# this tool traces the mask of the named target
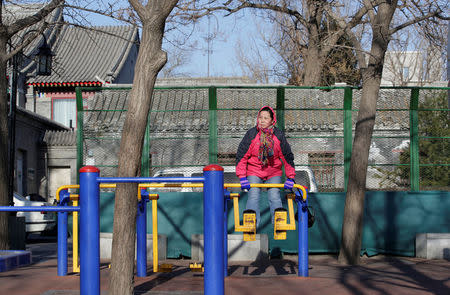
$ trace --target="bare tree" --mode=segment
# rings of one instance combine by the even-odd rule
[[[340,5],[338,1],[305,0],[301,1],[280,1],[274,0],[256,1],[231,0],[224,3],[217,1],[209,1],[208,5],[198,9],[194,17],[199,17],[215,11],[226,11],[228,15],[246,9],[251,9],[261,11],[267,11],[269,17],[274,21],[279,21],[279,28],[284,28],[279,41],[284,46],[278,47],[288,51],[283,55],[288,66],[288,70],[291,74],[291,83],[296,85],[317,86],[321,84],[321,75],[328,56],[341,38],[345,34],[345,30],[340,29],[338,30],[332,29],[328,15],[328,9],[337,12]],[[347,28],[351,29],[360,23],[362,18],[367,12],[364,6],[352,13],[351,18],[347,20]],[[300,63],[303,68],[296,68]],[[295,47],[295,52],[291,49]],[[290,22],[289,26],[285,25]]]
[[[446,42],[445,33],[446,25],[442,24],[436,24],[433,30],[441,32],[435,35],[425,34],[420,25],[411,26],[395,34],[389,46],[389,50],[386,54],[383,72],[382,83],[397,86],[421,86],[438,81],[443,81],[443,74],[445,70],[445,51]]]
[[[24,48],[30,44],[35,38],[39,37],[41,32],[46,28],[46,24],[42,22],[49,14],[64,2],[64,0],[56,0],[50,1],[47,5],[43,5],[42,8],[32,15],[17,19],[6,17],[7,13],[6,6],[7,1],[0,1],[1,14],[0,15],[0,105],[0,205],[4,206],[9,205],[8,186],[9,173],[8,168],[8,160],[6,155],[8,154],[8,127],[7,86],[6,80],[7,72],[7,63]],[[8,214],[5,212],[0,212],[0,249],[8,249],[9,245],[8,226]],[[19,32],[41,21],[40,31],[30,32],[23,41],[10,51],[8,48],[12,37]]]
[[[304,56],[308,56],[308,47],[304,44],[308,44],[307,35],[304,31],[297,28],[293,25],[289,17],[283,14],[277,13],[278,16],[272,20],[275,33],[273,39],[263,39],[268,47],[273,49],[281,59],[275,71],[275,75],[285,76],[289,85],[303,85],[305,78],[309,75],[304,66],[305,62]],[[324,57],[319,67],[320,71],[320,79],[315,86],[326,86],[333,85],[337,82],[344,82],[350,85],[359,85],[360,81],[360,76],[354,52],[346,34],[342,34],[333,46]],[[331,34],[335,34],[340,30],[333,21],[326,20],[320,28],[320,35]]]
[[[156,77],[166,62],[167,58],[166,53],[162,49],[162,45],[166,20],[178,1],[174,0],[162,0],[148,1],[128,0],[142,26],[142,40],[136,64],[133,86],[129,96],[126,118],[123,129],[118,162],[118,177],[135,177],[140,176],[140,168],[142,149],[149,110],[152,103],[152,95]],[[111,276],[109,288],[110,294],[133,294],[135,229],[137,209],[137,184],[118,184],[115,196],[113,235],[111,266]]]
[[[441,14],[448,10],[448,3],[430,0],[418,2],[414,1],[364,0],[359,4],[367,10],[367,21],[370,25],[371,31],[371,43],[367,59],[364,53],[362,43],[347,25],[347,20],[328,10],[329,15],[334,17],[341,28],[346,31],[356,51],[362,74],[363,88],[357,119],[350,166],[348,187],[346,196],[341,245],[338,261],[345,264],[359,264],[363,224],[365,187],[370,147],[375,120],[376,110],[385,56],[390,41],[395,33],[407,27],[417,23],[438,22],[440,18],[445,18]]]
[[[235,47],[235,54],[238,62],[241,68],[242,73],[258,83],[269,84],[271,74],[267,63],[263,55],[257,46],[250,46],[251,53],[249,54],[247,46],[244,48],[239,40]],[[247,41],[247,45],[250,42],[254,43],[254,39],[250,37]]]
[[[167,78],[181,76],[187,76],[187,73],[179,72],[180,68],[187,64],[189,57],[188,51],[182,49],[178,47],[173,47],[173,46],[169,49],[165,49],[168,53],[168,58],[167,62],[161,71],[159,77],[163,78]]]

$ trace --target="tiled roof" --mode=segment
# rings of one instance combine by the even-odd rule
[[[2,7],[2,22],[5,24],[10,24],[19,19],[22,19],[26,17],[34,14],[45,6],[45,3],[23,4],[15,3],[17,4],[6,4],[8,5],[3,4]]]
[[[15,21],[19,20],[34,14],[44,7],[46,4],[10,4],[2,6],[2,20],[4,24],[10,24]],[[62,12],[62,8],[57,8],[45,18],[45,21],[51,25],[43,31],[46,41],[52,47],[55,42],[58,31],[63,16]],[[37,53],[38,49],[43,43],[44,39],[41,33],[34,41],[23,50],[21,72],[28,72],[31,68],[36,66],[33,58]],[[29,37],[40,30],[42,26],[42,22],[38,22],[30,26],[16,34],[10,40],[14,48],[19,44],[22,43],[24,39]],[[8,46],[7,51],[11,50]]]
[[[46,83],[45,86],[63,86],[63,83],[71,83],[81,85],[89,85],[89,83],[94,85],[102,80],[108,83],[113,83],[118,74],[122,68],[130,50],[134,44],[139,41],[138,32],[137,28],[130,26],[106,26],[94,27],[90,29],[81,28],[65,25],[62,30],[57,42],[52,49],[54,55],[53,59],[52,72],[51,76],[37,76],[28,80],[29,84]]]
[[[45,133],[43,140],[47,145],[52,146],[75,146],[76,144],[76,132],[74,131],[59,131],[47,130]]]
[[[208,86],[212,85],[217,86],[225,86],[232,85],[236,86],[241,85],[250,85],[257,86],[256,81],[248,77],[244,76],[238,76],[234,77],[179,77],[161,78],[157,78],[155,85],[157,87],[183,87],[187,86],[191,87],[200,86]]]
[[[64,125],[48,118],[31,111],[26,109],[19,106],[17,106],[16,109],[17,114],[26,117],[30,118],[35,121],[37,121],[48,126],[48,128],[62,130],[67,130],[68,128]]]
[[[167,132],[181,133],[188,132],[208,132],[208,89],[179,89],[155,89],[149,123],[151,132],[163,134]],[[289,132],[314,131],[334,131],[343,132],[343,89],[336,89],[329,91],[323,91],[316,89],[286,89],[285,129]],[[260,106],[267,105],[276,106],[276,89],[256,89],[241,87],[243,88],[222,88],[217,91],[218,106],[217,119],[219,133],[227,133],[244,132],[255,125],[255,119],[256,113]],[[123,126],[126,112],[118,111],[126,109],[128,91],[110,89],[97,94],[89,103],[88,110],[97,110],[85,112],[84,127],[85,132],[112,132],[119,136]],[[408,111],[397,111],[377,112],[376,129],[381,130],[408,130],[409,119]],[[410,93],[406,91],[381,90],[379,108],[404,109],[408,107]],[[354,111],[359,107],[360,91],[355,91],[353,107]],[[356,112],[353,112],[352,121],[356,123]]]

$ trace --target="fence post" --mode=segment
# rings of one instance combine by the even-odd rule
[[[87,295],[100,295],[100,276],[99,225],[99,184],[96,179],[99,175],[99,169],[93,166],[85,166],[80,169],[80,187],[79,191],[80,199],[80,294]]]
[[[144,141],[141,160],[141,176],[144,177],[148,177],[150,176],[151,162],[150,143],[150,115],[149,113],[149,117],[145,131]]]
[[[203,215],[204,239],[204,295],[224,295],[224,260],[223,256],[224,238],[224,225],[223,221],[224,215],[224,205],[223,168],[218,165],[208,165],[203,170],[205,179],[204,184]]]
[[[218,147],[217,139],[218,141],[217,118],[217,87],[212,86],[208,88],[209,106],[209,163],[214,164],[218,163]]]
[[[410,106],[410,177],[411,191],[419,191],[419,184],[420,186],[419,175],[420,171],[419,166],[419,148],[418,125],[418,111],[419,89],[417,88],[411,89]]]
[[[343,115],[344,137],[344,143],[343,141],[344,147],[344,191],[347,191],[347,187],[348,183],[349,175],[350,164],[352,152],[352,95],[353,91],[351,87],[346,87],[344,91],[344,108]]]
[[[277,102],[276,109],[277,127],[282,130],[284,131],[285,129],[285,88],[284,86],[281,86],[277,87]]]
[[[76,129],[77,135],[77,171],[82,168],[83,162],[83,133],[84,113],[83,106],[82,91],[81,87],[77,87],[75,88],[76,96],[77,118],[77,131]],[[77,175],[77,183],[79,183],[79,175]]]

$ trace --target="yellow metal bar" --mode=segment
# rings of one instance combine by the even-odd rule
[[[59,187],[56,192],[56,200],[59,202],[60,201],[59,196],[60,191],[66,189],[72,189],[70,188],[76,189],[74,188],[78,189],[79,187],[79,185],[64,185],[60,187]]]
[[[181,187],[185,188],[187,187],[194,188],[203,187],[203,183],[141,183],[138,188],[155,188],[172,187],[170,188],[177,187]],[[273,188],[275,187],[279,188],[283,188],[285,184],[250,184],[251,187],[269,188]],[[56,196],[59,202],[59,191],[63,189],[74,188],[79,188],[79,185],[65,185],[58,188]],[[307,195],[306,190],[303,186],[298,184],[294,184],[294,187],[302,191],[302,196],[305,201],[307,199]],[[224,186],[226,188],[239,188],[241,187],[240,183],[225,183]],[[116,188],[116,183],[103,183],[105,184],[100,184],[100,188]]]
[[[260,183],[262,184],[250,184],[251,187],[268,188],[283,188],[284,186],[284,184],[266,184]],[[302,196],[303,200],[306,200],[307,199],[307,195],[306,190],[303,186],[298,184],[294,184],[294,187],[302,191]],[[240,183],[225,183],[224,186],[226,188],[241,188],[241,187]]]
[[[101,183],[100,186],[100,188],[116,188],[116,184],[114,183]]]
[[[238,197],[233,197],[234,214],[235,230],[237,232],[250,232],[254,230],[254,227],[252,226],[245,226],[240,224],[239,211],[239,202]]]
[[[152,241],[153,247],[153,272],[158,272],[158,237],[157,216],[157,199],[155,198],[156,199],[152,199],[152,233],[153,243]]]
[[[138,202],[141,201],[142,198],[141,193],[141,188],[142,187],[138,186]]]
[[[294,184],[294,187],[302,191],[302,195],[303,201],[306,201],[307,199],[307,192],[304,186],[296,184]]]
[[[203,187],[203,183],[143,183],[139,185],[139,187],[144,188],[156,188],[171,187],[169,188],[180,187],[184,188],[188,187],[193,188]]]
[[[278,225],[277,228],[279,230],[286,230],[284,231],[291,230],[295,230],[296,228],[295,222],[293,201],[292,197],[288,196],[287,199],[288,205],[289,223],[284,225]],[[295,196],[294,197],[295,199]]]
[[[78,239],[78,212],[74,211],[73,214],[73,223],[72,236],[73,234],[72,243],[72,249],[73,263],[72,261],[73,267],[73,272],[78,273],[80,272],[80,268],[78,259],[79,255],[78,244],[79,246]],[[73,200],[73,206],[78,206],[78,200]]]

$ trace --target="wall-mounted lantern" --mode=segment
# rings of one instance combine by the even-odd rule
[[[37,75],[51,75],[51,71],[53,54],[44,36],[44,42],[38,49],[37,57],[38,57]]]

